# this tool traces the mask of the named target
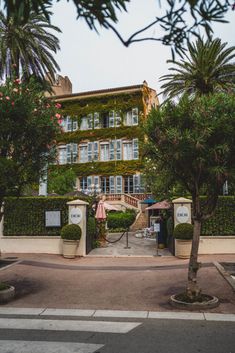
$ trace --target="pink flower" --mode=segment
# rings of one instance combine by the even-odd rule
[[[21,84],[19,83],[21,82],[19,78],[17,79],[16,79],[13,81],[17,84]]]
[[[10,100],[10,97],[8,96],[6,96],[6,100]]]
[[[16,104],[13,102],[10,104],[13,106]]]
[[[57,113],[56,112],[55,117],[58,119],[62,118],[61,117],[61,115]]]
[[[60,103],[56,103],[55,106],[56,108],[60,109],[61,108],[61,104]]]
[[[14,87],[13,92],[18,92],[19,91],[16,87],[15,89]]]

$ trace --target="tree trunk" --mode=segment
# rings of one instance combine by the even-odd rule
[[[191,253],[189,262],[188,273],[188,278],[187,295],[192,299],[200,295],[201,291],[197,283],[197,273],[200,267],[200,263],[198,263],[198,253],[199,245],[201,230],[201,217],[199,216],[200,212],[200,204],[199,197],[197,197],[194,204],[194,225],[193,236]]]

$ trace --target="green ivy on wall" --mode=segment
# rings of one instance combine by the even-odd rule
[[[143,128],[136,126],[122,126],[115,128],[110,128],[94,129],[83,131],[79,130],[62,134],[57,138],[57,142],[62,142],[66,144],[69,143],[79,143],[85,140],[93,141],[97,141],[103,139],[115,139],[113,138],[119,139],[124,138],[128,139],[137,138],[140,140],[143,140],[144,136]]]
[[[71,167],[78,177],[93,175],[103,175],[107,176],[114,175],[112,176],[119,175],[132,175],[139,171],[143,170],[143,165],[139,160],[135,161],[135,160],[129,161],[118,161],[96,162],[80,163],[72,164],[51,166],[51,169],[59,168],[62,171],[64,171]]]
[[[142,92],[138,92],[131,94],[118,94],[92,97],[84,98],[80,98],[68,100],[64,101],[62,98],[60,102],[62,105],[62,111],[61,109],[62,114],[77,118],[81,117],[86,116],[91,113],[97,112],[101,113],[107,112],[112,110],[124,112],[131,108],[138,107],[139,111],[143,110],[142,96]]]

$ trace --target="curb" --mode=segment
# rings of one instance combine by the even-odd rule
[[[28,308],[0,307],[0,313],[3,317],[14,316],[36,316],[42,318],[51,317],[55,316],[59,319],[61,317],[75,317],[98,318],[106,318],[115,319],[119,318],[132,319],[166,319],[189,320],[214,321],[218,321],[235,322],[235,314],[221,314],[215,313],[197,312],[199,313],[191,312],[165,312],[143,311],[132,311],[110,310],[76,309],[64,309],[42,308]]]
[[[215,267],[216,267],[219,272],[229,284],[232,288],[235,293],[235,281],[232,277],[231,279],[231,275],[225,271],[224,267],[221,265],[216,261],[213,262],[213,263]]]

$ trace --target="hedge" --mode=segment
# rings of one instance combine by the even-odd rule
[[[225,236],[230,235],[235,235],[235,196],[220,196],[219,198],[214,216],[209,219],[203,223],[201,235],[216,236],[216,235],[220,236],[225,235]],[[202,199],[203,202],[203,196]]]
[[[4,236],[16,236],[20,235],[25,236],[29,236],[33,235],[38,236],[56,236],[60,234],[60,228],[56,227],[45,227],[45,211],[61,210],[61,228],[68,223],[68,206],[66,203],[73,200],[73,197],[22,197],[18,198],[14,197],[9,197],[5,199],[4,210]],[[85,197],[83,201],[88,201]]]
[[[136,216],[136,213],[131,211],[126,211],[128,212],[119,212],[109,213],[107,219],[108,228],[111,230],[114,229],[126,229],[130,227],[135,220]]]

